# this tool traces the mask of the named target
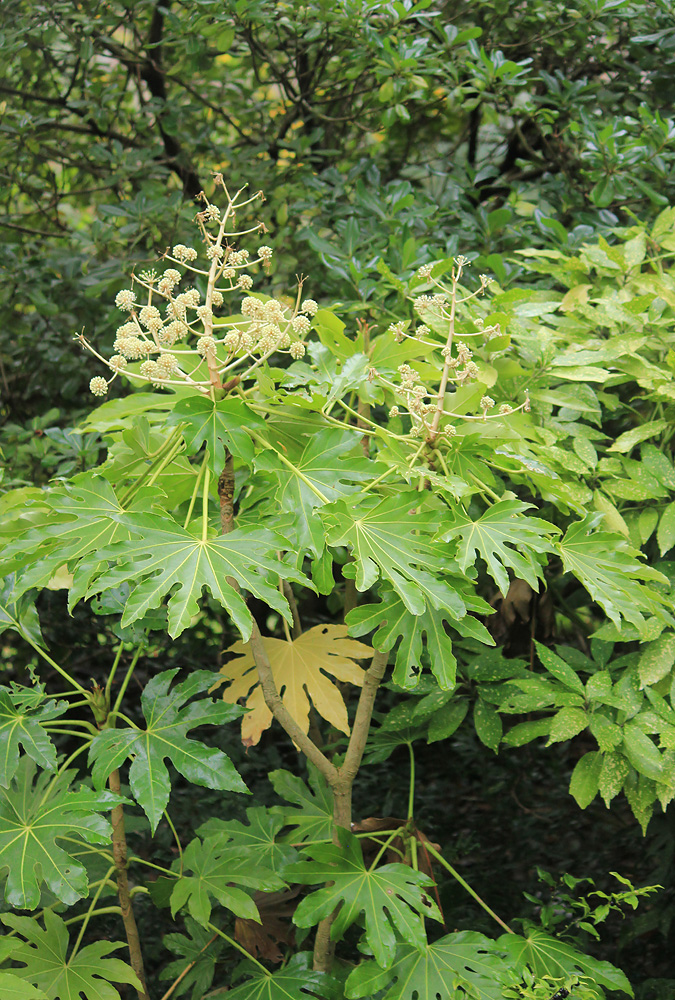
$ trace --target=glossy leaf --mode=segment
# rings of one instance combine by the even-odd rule
[[[426,937],[420,916],[441,919],[436,906],[422,891],[433,883],[430,878],[401,864],[388,864],[372,870],[365,866],[360,841],[347,831],[338,827],[340,846],[333,844],[307,846],[304,850],[312,859],[287,866],[284,873],[287,878],[300,883],[325,886],[302,899],[293,920],[300,927],[312,926],[340,906],[331,929],[332,939],[340,939],[349,927],[363,914],[366,938],[379,965],[386,969],[395,959],[397,934],[407,943],[420,950],[426,946]]]
[[[171,911],[173,916],[185,905],[192,917],[203,926],[207,925],[211,917],[211,898],[237,916],[259,921],[257,908],[251,896],[239,886],[269,892],[284,888],[285,884],[279,876],[238,845],[229,846],[217,834],[203,840],[195,839],[190,842],[183,855],[183,873],[176,883],[171,895]]]
[[[515,983],[520,978],[514,961],[506,959],[504,950],[492,940],[477,932],[463,931],[447,935],[420,951],[406,945],[399,946],[395,962],[384,970],[374,962],[365,962],[357,966],[349,975],[345,990],[347,998],[371,997],[385,989],[382,1000],[420,1000],[424,998],[452,998],[458,1000],[502,1000],[504,988]]]
[[[20,689],[10,693],[6,688],[0,688],[0,786],[7,787],[15,773],[19,763],[19,747],[22,746],[24,751],[43,769],[54,771],[56,767],[56,751],[51,739],[40,723],[61,716],[68,706],[52,701],[33,707],[29,699],[33,692],[26,690],[27,699],[22,699]]]
[[[106,957],[124,946],[123,942],[101,940],[81,948],[74,954],[69,954],[69,932],[63,918],[46,909],[43,916],[44,930],[36,919],[10,914],[1,915],[3,923],[19,933],[25,940],[13,954],[14,960],[24,963],[24,968],[14,969],[14,974],[43,991],[49,1000],[116,1000],[121,995],[111,983],[123,983],[140,989],[140,982],[130,966],[120,959]]]
[[[195,695],[205,692],[214,682],[215,675],[209,671],[194,671],[186,680],[169,690],[177,668],[154,676],[146,685],[141,696],[141,704],[147,728],[131,727],[103,730],[94,739],[89,752],[89,762],[93,763],[92,778],[96,787],[103,787],[110,773],[132,757],[129,778],[132,793],[145,812],[154,832],[168,802],[171,786],[165,759],[170,759],[175,768],[189,781],[198,785],[224,790],[245,792],[246,787],[229,759],[222,751],[187,738],[188,731],[203,724],[222,725],[242,716],[240,707],[209,699],[190,701]]]
[[[186,934],[174,933],[166,934],[163,939],[164,947],[179,957],[169,963],[159,974],[160,980],[176,980],[180,975],[184,976],[177,985],[172,995],[179,997],[191,990],[191,1000],[200,1000],[212,985],[217,963],[223,948],[223,941],[210,931],[203,928],[190,917],[185,917]]]
[[[251,637],[251,617],[243,598],[228,581],[229,576],[292,623],[288,602],[279,593],[276,582],[279,576],[311,586],[302,574],[278,560],[277,551],[286,547],[283,539],[267,530],[250,527],[237,529],[225,536],[209,538],[203,542],[173,520],[148,520],[143,523],[143,538],[106,548],[97,553],[96,561],[111,560],[117,564],[101,574],[89,587],[88,596],[129,583],[132,588],[121,623],[125,626],[144,616],[148,610],[159,606],[169,591],[174,591],[168,601],[169,633],[174,638],[183,632],[199,609],[199,601],[205,587],[229,612],[246,641]]]
[[[543,568],[538,557],[553,550],[549,537],[556,530],[551,524],[540,519],[523,515],[532,505],[515,500],[503,500],[497,502],[478,518],[474,520],[459,506],[452,510],[452,522],[449,528],[444,526],[439,537],[446,541],[458,539],[458,562],[463,571],[474,565],[478,556],[485,561],[488,572],[505,597],[510,583],[508,569],[512,570],[515,576],[528,582],[535,591],[539,588],[539,579],[543,579]]]
[[[326,973],[312,970],[305,954],[301,954],[293,956],[285,967],[276,973],[265,975],[260,968],[249,964],[247,971],[252,977],[240,985],[232,986],[222,993],[222,1000],[305,1000],[316,997],[323,998],[336,996],[334,984]],[[221,1000],[217,991],[213,996],[213,1000]]]
[[[278,796],[287,801],[290,805],[272,807],[274,814],[282,817],[284,827],[292,827],[293,831],[289,838],[294,842],[309,841],[331,840],[333,829],[333,795],[325,779],[313,766],[309,765],[308,785],[298,777],[285,770],[275,770],[268,775]]]
[[[85,788],[78,791],[68,791],[73,774],[62,774],[53,784],[48,773],[41,773],[35,781],[35,764],[26,755],[22,759],[9,789],[0,789],[0,869],[7,869],[5,899],[11,906],[31,910],[38,906],[43,882],[63,902],[71,904],[88,894],[88,881],[86,869],[73,855],[73,847],[63,842],[63,838],[80,838],[84,843],[109,844],[111,833],[110,823],[98,814],[109,810],[121,801],[119,797],[108,791],[95,792]]]

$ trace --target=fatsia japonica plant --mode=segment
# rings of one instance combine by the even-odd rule
[[[511,745],[545,733],[552,742],[573,736],[589,721],[601,747],[574,785],[609,760],[602,788],[634,774],[637,791],[645,773],[672,798],[672,751],[660,750],[630,713],[631,685],[607,670],[608,643],[596,642],[591,659],[539,647],[543,674],[495,649],[490,624],[496,587],[505,600],[518,583],[534,592],[571,573],[615,624],[649,636],[673,625],[666,576],[645,566],[622,533],[607,531],[602,508],[587,511],[581,485],[562,482],[539,455],[549,441],[540,406],[547,400],[574,409],[571,368],[538,366],[527,319],[507,332],[515,299],[483,275],[472,281],[466,257],[425,264],[405,283],[397,280],[402,312],[383,328],[361,321],[354,330],[306,295],[302,278],[292,298],[254,292],[254,279],[272,264],[272,251],[254,240],[264,229],[251,215],[260,195],[232,194],[218,174],[211,199],[202,194],[197,246],[178,244],[116,296],[123,318],[110,356],[90,336],[79,338],[97,360],[90,391],[102,397],[113,379],[126,379],[137,391],[99,405],[87,423],[109,442],[102,464],[42,489],[25,487],[4,494],[1,625],[17,631],[45,667],[0,689],[0,867],[4,875],[0,982],[3,998],[114,1000],[125,987],[145,998],[227,996],[232,1000],[305,1000],[309,997],[464,998],[599,998],[605,989],[632,994],[623,972],[583,954],[569,928],[528,923],[517,934],[464,879],[414,820],[414,740],[451,738],[473,700],[476,731],[495,750],[501,739],[501,714],[559,708],[555,718],[514,727]],[[93,648],[88,685],[51,654],[40,632],[35,592],[65,588],[71,613],[83,608],[110,624],[99,640],[111,647],[111,668],[102,674]],[[299,775],[278,769],[269,775],[280,805],[248,807],[246,823],[232,817],[232,802],[248,790],[229,755],[207,735],[254,749],[271,725],[281,728],[297,755]],[[410,750],[408,812],[401,818],[353,817],[352,790],[362,763],[375,767],[403,744]],[[193,670],[139,663],[163,631],[173,641],[207,622],[227,637],[220,659]],[[180,931],[166,936],[167,961],[157,983],[146,974],[134,906],[140,895],[171,914]],[[170,815],[176,778],[218,792],[217,811],[182,844]],[[437,886],[452,878],[499,926],[500,936],[446,929]],[[161,825],[175,834],[175,853],[161,864],[131,849],[124,823],[156,833]],[[587,930],[621,904],[636,905],[640,891],[631,888],[583,915]],[[130,960],[119,957],[124,942],[91,935],[102,916],[119,918]],[[656,691],[652,710],[665,723],[673,711]],[[553,312],[561,294],[534,293]],[[392,690],[405,697],[388,713]]]

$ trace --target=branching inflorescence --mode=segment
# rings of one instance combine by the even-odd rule
[[[207,267],[198,267],[199,253],[194,247],[178,244],[162,256],[170,265],[160,275],[150,269],[132,277],[132,288],[119,291],[114,304],[130,318],[117,329],[113,355],[107,360],[82,335],[77,339],[111,370],[111,377],[96,376],[89,381],[92,394],[103,397],[119,372],[138,383],[150,382],[157,386],[189,385],[202,394],[214,396],[250,377],[274,352],[287,352],[295,361],[306,354],[303,339],[319,306],[311,299],[301,301],[302,279],[293,307],[274,299],[266,301],[245,294],[254,286],[250,270],[269,269],[273,254],[271,246],[259,246],[255,258],[237,243],[244,237],[266,232],[263,222],[242,230],[236,230],[236,214],[263,197],[262,191],[244,200],[242,189],[231,196],[221,174],[215,174],[215,185],[223,189],[228,204],[223,212],[202,193],[203,210],[196,215]],[[237,318],[229,302],[243,293]],[[202,286],[203,292],[195,286],[179,288],[186,277]]]

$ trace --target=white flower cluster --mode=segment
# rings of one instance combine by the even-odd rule
[[[114,305],[129,316],[117,329],[112,354],[107,360],[95,351],[83,337],[78,338],[110,369],[111,377],[94,376],[89,389],[97,396],[105,395],[111,381],[121,373],[135,381],[149,381],[158,386],[187,384],[206,395],[236,377],[238,382],[252,375],[265,359],[276,352],[286,352],[296,361],[305,355],[304,341],[319,307],[312,298],[292,304],[251,294],[257,267],[270,270],[274,254],[273,247],[261,245],[254,256],[244,247],[233,245],[232,240],[239,240],[251,233],[267,231],[262,223],[236,233],[232,231],[235,218],[263,193],[243,201],[243,193],[231,197],[221,176],[216,174],[216,185],[223,188],[227,204],[221,209],[202,195],[205,207],[195,216],[204,250],[178,242],[163,255],[169,266],[159,275],[152,269],[135,274],[132,288],[118,291]],[[238,307],[231,300],[243,291],[245,296]],[[194,285],[180,289],[186,278]],[[218,315],[225,306],[228,314]]]

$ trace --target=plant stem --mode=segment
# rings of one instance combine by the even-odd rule
[[[201,539],[204,544],[207,541],[208,535],[208,509],[210,478],[210,470],[207,464],[204,473],[204,482],[202,496],[202,528]]]
[[[102,879],[92,899],[89,907],[84,915],[83,922],[69,957],[69,963],[73,958],[78,952],[82,939],[97,903],[100,896],[107,883],[110,876],[115,870],[114,865],[109,868],[104,879]]]
[[[122,804],[114,806],[111,815],[112,829],[112,847],[117,879],[117,888],[123,922],[129,950],[131,966],[140,980],[141,988],[137,988],[138,1000],[150,1000],[145,978],[144,965],[139,935],[129,890],[127,868],[127,845],[124,826],[124,813]],[[119,770],[115,769],[109,776],[108,783],[111,791],[120,794],[121,786]]]
[[[222,938],[241,953],[249,960],[259,967],[268,979],[272,975],[267,968],[263,965],[241,945],[234,939],[229,936],[211,923],[207,923],[206,927]]]
[[[131,679],[135,668],[142,651],[142,647],[140,645],[134,653],[132,660],[128,668],[110,714],[117,713],[124,697],[126,690]]]
[[[214,934],[208,942],[201,948],[196,957],[180,974],[165,993],[161,996],[160,1000],[168,1000],[180,983],[195,965],[198,960],[199,956],[203,954],[210,946],[213,942],[217,940],[218,935]]]
[[[205,453],[204,458],[197,475],[183,527],[186,530],[191,519],[203,473],[207,462],[207,454]]]
[[[463,878],[449,862],[427,841],[424,843],[425,850],[438,860],[446,869],[496,922],[508,933],[515,933],[488,905]]]
[[[87,704],[89,692],[68,674],[68,672],[52,659],[50,655],[40,648],[38,644],[34,642],[30,636],[21,629],[20,633],[23,639],[48,663],[68,682],[73,689],[87,698]]]
[[[408,746],[410,766],[409,792],[408,801],[408,820],[412,820],[414,813],[414,802],[415,780],[415,760],[413,746],[410,741],[407,745]]]

